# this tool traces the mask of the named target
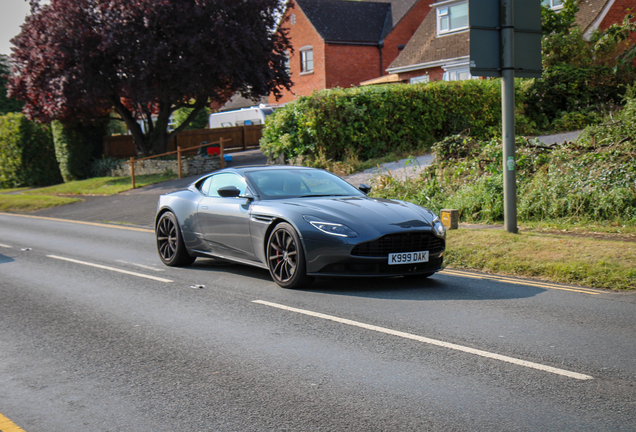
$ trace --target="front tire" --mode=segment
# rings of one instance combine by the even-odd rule
[[[310,284],[314,278],[306,276],[306,265],[303,248],[298,235],[294,228],[289,223],[280,223],[274,229],[270,235],[267,245],[267,260],[270,273],[273,279],[280,287],[294,289]]]
[[[166,212],[161,217],[156,227],[156,237],[158,253],[160,258],[165,265],[173,267],[186,266],[190,265],[195,261],[196,257],[191,257],[188,253],[177,221],[175,215],[171,212]]]

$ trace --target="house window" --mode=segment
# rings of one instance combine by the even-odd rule
[[[301,59],[301,73],[308,73],[313,72],[314,68],[313,48],[300,49]]]
[[[561,0],[542,0],[541,2],[542,6],[544,6],[548,7],[552,9],[559,9],[563,7],[563,1]]]
[[[467,80],[473,78],[469,71],[468,67],[465,68],[449,69],[444,72],[443,79],[445,81],[456,81]]]
[[[410,84],[423,83],[427,83],[431,80],[430,79],[429,75],[424,75],[422,76],[410,78]]]
[[[437,26],[438,34],[442,34],[464,29],[468,28],[468,2],[462,2],[454,5],[442,6],[437,8]],[[554,1],[558,0],[551,0]]]
[[[285,67],[288,74],[291,72],[291,63],[290,59],[291,55],[289,50],[288,49],[285,53],[285,58],[286,56],[285,63]]]

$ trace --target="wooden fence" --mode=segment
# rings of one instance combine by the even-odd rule
[[[176,137],[172,139],[168,145],[167,151],[175,151],[179,146],[183,155],[193,156],[197,154],[198,149],[188,150],[188,149],[201,146],[201,142],[216,142],[224,139],[224,144],[223,153],[230,153],[261,148],[259,142],[262,135],[263,124],[246,126],[224,128],[189,130],[180,132]],[[105,157],[124,158],[137,157],[137,154],[132,135],[120,135],[118,136],[109,136],[104,138],[104,153]]]
[[[177,146],[177,150],[158,155],[137,159],[132,156],[129,161],[123,164],[130,164],[130,173],[132,188],[136,189],[135,174],[135,162],[144,161],[174,154],[177,154],[178,176],[180,180],[182,177],[182,157],[184,153],[179,145]],[[222,138],[220,140],[196,146],[191,150],[197,153],[200,148],[206,147],[211,144],[217,144],[220,148],[220,152],[219,157],[222,170],[225,166],[224,157],[224,149],[226,146],[231,147],[230,141]]]

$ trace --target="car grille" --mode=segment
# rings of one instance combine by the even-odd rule
[[[417,232],[413,233],[403,233],[389,234],[372,241],[359,244],[354,247],[351,253],[353,256],[374,257],[387,257],[389,253],[407,252],[428,251],[432,254],[443,251],[445,247],[445,241],[429,232]]]

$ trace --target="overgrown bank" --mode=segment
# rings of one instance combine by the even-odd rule
[[[537,141],[517,138],[517,187],[519,220],[527,222],[566,219],[572,221],[604,221],[632,225],[636,224],[636,165],[634,159],[636,152],[636,97],[631,89],[624,110],[615,116],[609,117],[600,125],[587,127],[576,143],[546,146]],[[404,199],[429,207],[437,211],[443,208],[459,209],[461,221],[489,223],[503,221],[503,178],[502,147],[499,140],[479,140],[467,135],[453,135],[432,146],[437,160],[419,178],[401,181],[386,176],[380,180],[373,191],[376,196]]]

